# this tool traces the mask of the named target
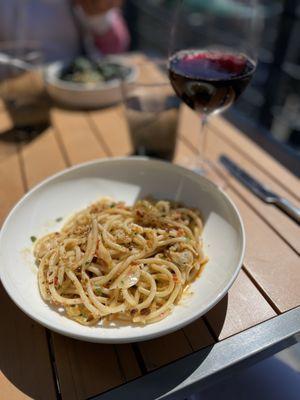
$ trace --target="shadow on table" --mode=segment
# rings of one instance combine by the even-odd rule
[[[46,123],[41,123],[36,125],[32,125],[16,126],[10,129],[3,131],[0,135],[0,142],[5,143],[20,144],[24,144],[28,143],[34,139],[42,133],[49,127],[49,123],[45,122]]]
[[[1,101],[2,112],[5,113],[5,117],[0,127],[0,145],[3,144],[0,158],[2,159],[16,152],[16,148],[29,143],[45,131],[50,125],[50,104],[48,100],[43,97],[41,97],[37,103],[25,105],[21,107],[17,107],[11,102]]]
[[[198,368],[204,366],[207,361],[208,365],[211,361],[206,359],[215,346],[213,344],[217,339],[222,329],[225,320],[228,302],[228,294],[209,312],[214,314],[214,324],[210,326],[209,320],[205,315],[204,319],[211,338],[205,347],[188,355],[167,364],[160,368],[148,373],[145,365],[139,365],[143,371],[144,377],[135,379],[127,384],[111,390],[101,395],[101,400],[130,399],[136,399],[151,400],[167,394],[171,394],[173,390],[177,390],[187,382],[191,376],[197,373]],[[193,348],[197,348],[197,342],[201,343],[203,336],[208,334],[198,327],[204,326],[198,320],[189,325],[185,329],[185,333],[190,332],[188,336],[190,342]],[[151,341],[153,346],[155,342],[162,347],[161,351],[171,352],[167,348],[169,335]],[[195,390],[192,384],[189,388],[190,395]],[[144,362],[143,361],[141,353],[138,358],[140,364]],[[143,342],[140,344],[133,344],[133,347],[143,346]],[[98,396],[95,396],[89,399],[97,400]],[[170,341],[169,346],[175,345]],[[197,328],[199,336],[197,339]],[[196,389],[199,390],[199,384]]]
[[[12,127],[25,126],[32,126],[42,124],[50,121],[50,110],[52,106],[52,101],[44,91],[36,95],[34,99],[29,99],[27,102],[25,97],[24,101],[18,101],[18,97],[16,100],[10,99],[2,99],[1,106],[2,110],[7,114],[8,118],[11,122]]]
[[[84,106],[80,105],[76,106],[77,105],[69,105],[62,102],[52,100],[52,105],[54,108],[66,111],[75,112],[73,113],[80,112],[86,112],[101,111],[106,110],[113,109],[122,104],[121,100],[116,102],[105,104],[107,105],[88,106]]]
[[[44,328],[37,324],[29,318],[16,307],[0,285],[0,310],[6,320],[0,331],[0,369],[5,377],[11,384],[12,393],[17,389],[30,397],[37,399],[43,399],[44,385],[48,385],[49,393],[55,389],[49,387],[52,380],[52,375],[46,337]],[[159,369],[147,374],[142,378],[131,382],[126,385],[126,393],[132,393],[131,398],[153,399],[172,390],[186,381],[205,362],[213,347],[208,346]],[[217,314],[216,322],[213,327],[209,326],[210,331],[214,337],[217,337],[222,328],[225,318],[227,307],[227,296],[213,309]],[[115,389],[104,394],[109,398],[115,399]],[[197,333],[197,320],[189,326]],[[81,342],[79,346],[91,346],[91,344]],[[202,335],[201,330],[198,335]],[[97,347],[97,343],[92,346]],[[123,388],[119,387],[116,391]],[[6,386],[10,386],[7,382]]]
[[[2,316],[2,320],[0,332],[0,370],[2,375],[1,382],[0,399],[9,399],[21,397],[19,391],[34,399],[50,399],[55,398],[55,393],[47,342],[44,328],[25,315],[10,299],[3,288],[2,284],[0,284],[0,311]],[[45,395],[45,386],[47,389],[47,395]]]
[[[225,321],[227,308],[228,306],[228,294],[226,294],[222,299],[222,300],[217,303],[204,317],[204,319],[215,341],[218,341],[219,336],[221,332]]]

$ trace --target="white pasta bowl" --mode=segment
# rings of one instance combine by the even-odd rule
[[[65,81],[60,78],[60,74],[67,64],[58,60],[46,67],[44,71],[44,79],[46,88],[48,93],[53,100],[65,106],[73,108],[81,108],[86,109],[103,107],[111,105],[121,101],[122,97],[120,81],[116,79],[106,82],[83,84],[73,82]],[[131,65],[125,61],[120,57],[110,57],[111,61],[128,67],[130,71],[128,75],[125,79],[124,84],[129,84],[135,81],[138,74],[138,70],[137,66]]]
[[[37,186],[24,196],[12,210],[4,223],[0,236],[0,273],[2,282],[7,292],[12,299],[27,315],[48,328],[67,336],[91,342],[120,343],[145,340],[172,332],[190,323],[204,314],[223,298],[234,281],[241,267],[245,246],[245,236],[241,218],[234,204],[222,190],[205,178],[189,170],[165,162],[135,157],[100,160],[85,163],[66,170],[49,178]],[[203,234],[204,250],[210,259],[200,276],[191,286],[192,294],[184,297],[168,317],[158,322],[147,325],[132,325],[120,324],[112,327],[94,326],[83,326],[70,319],[43,301],[39,292],[37,280],[37,270],[32,253],[31,236],[40,236],[59,229],[67,217],[102,197],[107,196],[132,204],[139,198],[150,196],[155,198],[179,201],[188,206],[199,208],[205,224]]]

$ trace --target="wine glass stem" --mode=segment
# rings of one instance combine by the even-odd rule
[[[198,156],[199,162],[199,169],[203,172],[205,172],[207,159],[207,153],[206,155],[207,149],[207,115],[202,113],[201,118],[201,122],[199,136]]]

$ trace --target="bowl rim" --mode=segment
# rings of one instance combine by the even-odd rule
[[[120,338],[114,337],[94,337],[81,333],[73,332],[69,329],[63,327],[61,328],[54,326],[42,317],[36,317],[33,312],[28,311],[21,301],[14,298],[13,290],[11,290],[5,277],[0,263],[0,279],[7,293],[13,302],[29,317],[43,326],[53,331],[63,335],[83,341],[99,343],[132,343],[147,340],[174,332],[191,323],[205,314],[211,309],[225,296],[237,277],[241,269],[245,253],[246,239],[244,225],[240,214],[235,204],[225,192],[217,185],[205,177],[201,176],[204,180],[216,190],[220,192],[231,207],[238,221],[241,232],[241,249],[236,268],[229,281],[212,302],[200,313],[189,316],[176,322],[170,327],[165,327],[158,331],[142,335],[136,334]],[[181,173],[199,178],[197,173],[181,166],[166,161],[137,156],[131,156],[129,157],[109,157],[100,159],[96,159],[81,163],[64,169],[48,177],[36,185],[29,191],[16,203],[7,216],[2,226],[0,233],[0,252],[1,250],[1,244],[11,217],[14,213],[32,194],[61,176],[73,171],[92,165],[118,161],[129,161],[134,160],[137,162],[149,162],[169,168],[174,169]]]
[[[107,90],[119,87],[122,81],[121,79],[113,79],[106,82],[94,83],[81,83],[65,81],[60,79],[58,75],[64,67],[71,63],[70,59],[69,61],[56,61],[51,63],[44,68],[43,75],[45,83],[49,87],[53,87],[57,89],[68,91],[81,92],[95,92],[100,91]],[[127,83],[131,83],[135,81],[138,75],[139,71],[138,66],[130,64],[125,61],[119,59],[109,58],[108,62],[110,61],[127,67],[131,70],[128,75],[123,81]]]

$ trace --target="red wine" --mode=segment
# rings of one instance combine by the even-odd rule
[[[169,59],[169,75],[171,83],[176,93],[189,107],[202,113],[208,114],[228,108],[239,96],[243,91],[249,82],[254,72],[255,68],[255,64],[243,55],[230,53],[223,53],[219,51],[185,50],[176,53]]]

